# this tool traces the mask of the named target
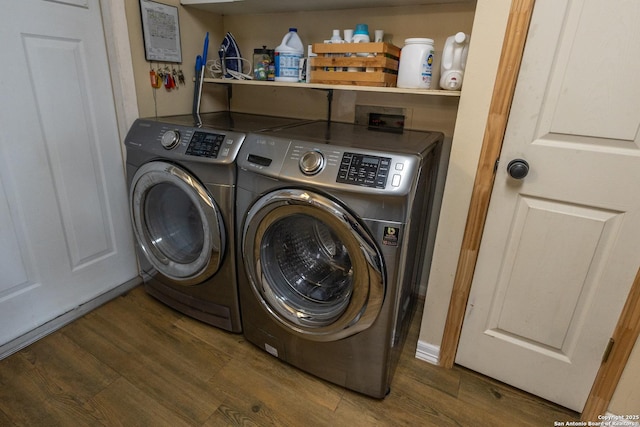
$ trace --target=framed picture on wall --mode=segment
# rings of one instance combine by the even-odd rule
[[[167,5],[149,0],[140,0],[140,5],[143,35],[145,50],[145,57],[147,61],[178,63],[182,62],[179,22],[178,15],[178,7]]]

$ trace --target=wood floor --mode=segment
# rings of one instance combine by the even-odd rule
[[[420,318],[416,315],[392,384],[391,393],[383,400],[372,399],[324,382],[285,364],[245,341],[241,335],[227,333],[186,317],[157,302],[138,287],[58,331],[0,362],[0,426],[231,426],[553,426],[555,421],[574,421],[579,419],[577,414],[459,367],[447,371],[414,358]]]

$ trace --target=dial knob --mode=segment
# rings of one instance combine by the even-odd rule
[[[163,134],[161,139],[161,143],[164,148],[168,150],[174,148],[180,141],[180,133],[176,130],[169,130]]]
[[[308,175],[314,175],[321,171],[324,167],[325,161],[323,154],[317,151],[309,151],[303,154],[299,162],[299,167],[303,174]]]
[[[507,167],[507,170],[510,176],[515,179],[522,179],[527,176],[529,170],[529,166],[528,162],[522,159],[515,159],[510,161]]]

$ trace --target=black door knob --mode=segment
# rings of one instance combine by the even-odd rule
[[[527,176],[529,170],[529,166],[528,162],[522,159],[515,159],[510,161],[507,167],[507,170],[510,176],[515,179],[522,179]]]

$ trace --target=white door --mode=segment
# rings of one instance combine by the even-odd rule
[[[604,353],[640,263],[640,77],[640,2],[629,0],[537,0],[506,133],[456,360],[463,365],[578,411],[583,409]],[[505,167],[512,159],[526,159],[531,170],[521,181],[510,177]]]
[[[3,11],[0,15],[0,54],[2,61],[0,83],[0,274],[0,345],[11,340],[136,276],[137,272],[122,159],[99,4],[98,0],[20,0],[3,3]]]

